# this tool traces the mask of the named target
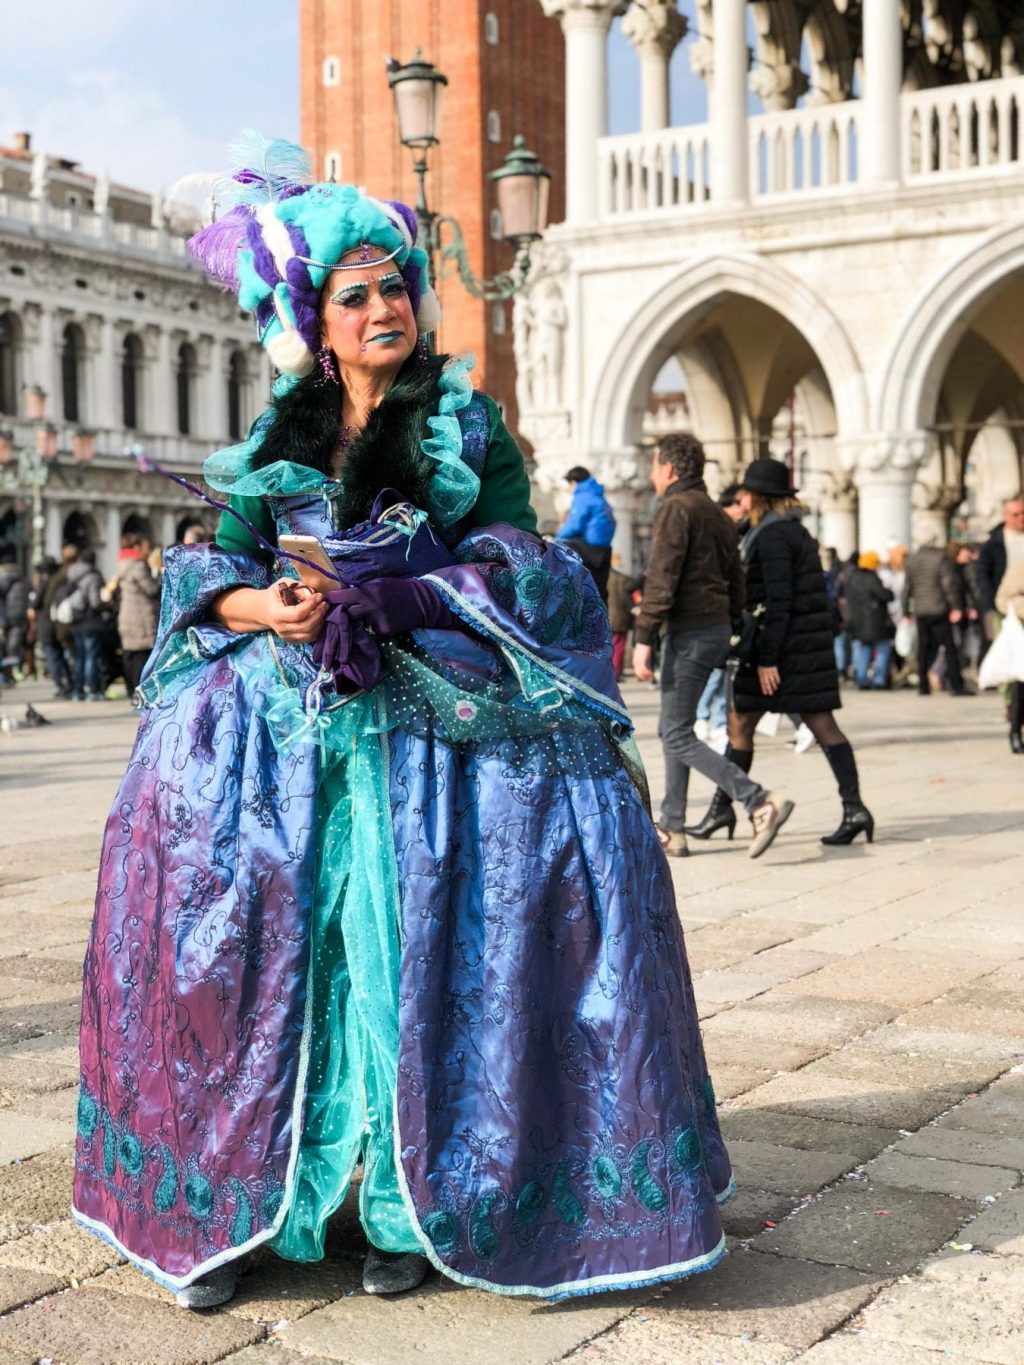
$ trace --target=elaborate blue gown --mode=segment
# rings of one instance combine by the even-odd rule
[[[266,586],[272,571],[255,558],[200,545],[168,553],[159,640],[142,690],[145,708],[131,759],[106,829],[84,993],[74,1215],[167,1285],[178,1288],[265,1240],[293,1260],[322,1256],[324,1225],[362,1162],[361,1211],[369,1239],[386,1250],[423,1250],[446,1275],[484,1289],[557,1298],[680,1277],[712,1266],[725,1250],[717,1205],[732,1191],[667,866],[647,809],[642,771],[612,674],[607,618],[591,579],[572,552],[505,524],[462,533],[448,564],[426,575],[462,628],[416,632],[385,643],[386,674],[371,692],[341,697],[304,648],[265,634],[236,635],[211,621],[210,602],[230,585]],[[291,466],[295,491],[269,497],[277,528],[334,537],[331,481]]]

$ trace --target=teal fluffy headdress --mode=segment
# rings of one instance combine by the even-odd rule
[[[211,276],[237,291],[241,308],[254,313],[260,339],[281,374],[299,377],[312,370],[320,336],[318,302],[323,283],[344,255],[364,245],[374,247],[396,263],[406,282],[421,335],[436,330],[440,320],[439,304],[428,279],[426,254],[415,244],[417,223],[414,212],[403,203],[377,200],[351,184],[311,183],[309,156],[300,146],[247,131],[231,150],[232,173],[221,181],[215,196],[217,219],[190,239],[189,248]]]

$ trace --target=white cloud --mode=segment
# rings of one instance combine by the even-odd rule
[[[224,140],[189,127],[182,115],[168,106],[162,96],[124,72],[98,66],[70,74],[62,91],[36,88],[31,94],[0,88],[0,130],[28,129],[32,132],[34,149],[81,162],[82,169],[95,174],[107,169],[114,180],[149,191],[165,187],[190,171],[220,169],[224,160]]]

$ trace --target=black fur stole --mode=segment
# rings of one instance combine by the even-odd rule
[[[347,526],[366,520],[381,489],[393,487],[419,507],[429,506],[427,494],[436,463],[420,449],[422,440],[430,434],[426,419],[437,412],[440,395],[438,379],[448,356],[433,355],[424,361],[414,351],[346,454],[342,470],[343,488],[335,503],[336,524]],[[319,381],[319,370],[299,381],[271,406],[273,415],[255,458],[255,468],[263,468],[278,460],[290,460],[332,475],[338,445],[340,388]]]

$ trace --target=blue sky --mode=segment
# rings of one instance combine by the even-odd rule
[[[50,0],[34,5],[24,0],[5,0],[3,19],[3,58],[0,64],[0,143],[9,143],[14,131],[31,130],[35,147],[79,161],[91,173],[106,169],[115,180],[147,189],[166,188],[188,171],[221,169],[226,146],[243,126],[254,126],[273,134],[294,137],[298,135],[298,0],[175,0],[163,5],[150,0]],[[611,132],[631,132],[639,123],[639,73],[635,54],[616,23],[610,46]],[[678,48],[672,66],[673,119],[677,122],[701,122],[705,116],[703,84],[689,71],[687,43]],[[681,9],[692,16],[692,0],[682,0]]]

